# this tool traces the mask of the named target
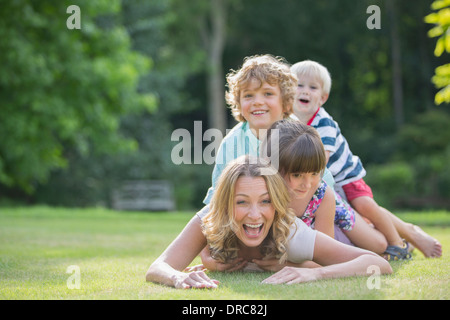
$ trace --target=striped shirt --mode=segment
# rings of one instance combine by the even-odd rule
[[[318,131],[324,146],[325,150],[330,152],[330,156],[327,167],[331,172],[335,180],[337,186],[342,186],[351,182],[356,181],[362,178],[366,175],[366,172],[359,157],[353,155],[345,138],[341,133],[338,123],[334,121],[332,117],[321,107],[318,112],[314,117],[310,125]]]

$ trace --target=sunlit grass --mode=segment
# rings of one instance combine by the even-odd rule
[[[148,267],[177,235],[194,213],[157,213],[119,212],[103,209],[69,209],[42,207],[24,208],[0,208],[0,299],[179,299],[183,300],[224,299],[234,300],[275,299],[287,300],[294,299],[450,299],[450,276],[449,259],[446,248],[450,247],[450,232],[449,213],[444,211],[429,214],[424,212],[416,216],[412,213],[405,213],[406,217],[411,217],[429,233],[440,240],[445,251],[441,259],[427,259],[419,252],[414,252],[412,261],[392,263],[395,274],[387,276],[382,276],[379,289],[369,289],[366,278],[362,277],[330,280],[294,285],[262,285],[261,281],[271,273],[209,273],[211,277],[220,281],[220,288],[212,290],[178,290],[164,286],[145,282],[144,276]],[[72,273],[67,273],[68,266],[78,266],[80,271],[80,289],[70,289]],[[432,219],[439,219],[439,226],[435,226]],[[192,264],[201,263],[198,257]]]

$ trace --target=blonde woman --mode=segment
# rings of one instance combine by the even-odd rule
[[[305,282],[319,279],[361,275],[367,275],[368,266],[378,265],[382,274],[393,272],[389,263],[374,253],[340,243],[325,235],[309,228],[289,209],[290,195],[282,177],[277,173],[270,175],[262,175],[260,170],[268,166],[260,159],[243,156],[228,164],[220,178],[208,212],[204,211],[195,215],[180,234],[149,268],[146,274],[146,280],[179,288],[215,288],[219,283],[215,279],[210,279],[204,271],[182,272],[204,248],[208,244],[212,256],[223,264],[241,258],[249,263],[253,260],[277,259],[281,265],[287,261],[295,263],[311,260],[324,267],[310,269],[293,267],[286,267],[262,282],[272,284]]]

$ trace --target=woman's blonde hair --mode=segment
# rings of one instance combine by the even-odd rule
[[[231,110],[233,116],[237,121],[242,122],[247,120],[241,115],[240,96],[241,90],[250,84],[251,81],[255,79],[259,81],[261,86],[265,82],[273,86],[277,84],[280,88],[283,106],[283,112],[286,119],[293,111],[293,105],[296,93],[297,79],[295,75],[290,72],[289,66],[283,58],[265,54],[267,55],[258,55],[246,57],[242,66],[238,71],[232,70],[227,76],[227,82],[228,90],[225,95],[227,103]]]
[[[264,257],[278,258],[282,264],[287,258],[286,247],[291,226],[294,222],[296,216],[293,211],[289,209],[290,197],[287,187],[283,178],[277,173],[270,175],[261,175],[261,169],[269,167],[269,162],[261,158],[255,158],[247,155],[239,158],[234,161],[229,163],[222,173],[219,179],[218,184],[210,205],[210,211],[203,219],[203,231],[208,243],[212,257],[221,262],[225,263],[238,257],[238,239],[236,235],[238,228],[234,216],[235,194],[236,183],[240,177],[259,177],[264,178],[270,199],[275,211],[273,223],[267,236],[259,248]]]

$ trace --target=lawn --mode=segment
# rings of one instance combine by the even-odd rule
[[[395,274],[381,277],[379,288],[369,288],[367,277],[329,280],[288,286],[284,285],[273,286],[259,284],[271,273],[209,273],[212,278],[218,279],[221,283],[217,290],[180,290],[145,282],[144,275],[149,265],[175,237],[194,213],[162,213],[118,212],[105,209],[72,209],[40,207],[0,208],[0,299],[5,300],[23,299],[27,300],[92,299],[129,299],[224,300],[355,299],[439,299],[448,300],[450,296],[450,273],[448,248],[450,247],[450,212],[445,211],[401,214],[402,219],[418,224],[427,232],[440,240],[443,246],[443,256],[439,259],[427,259],[419,252],[414,252],[412,261],[391,263]],[[193,264],[201,262],[197,258]]]

